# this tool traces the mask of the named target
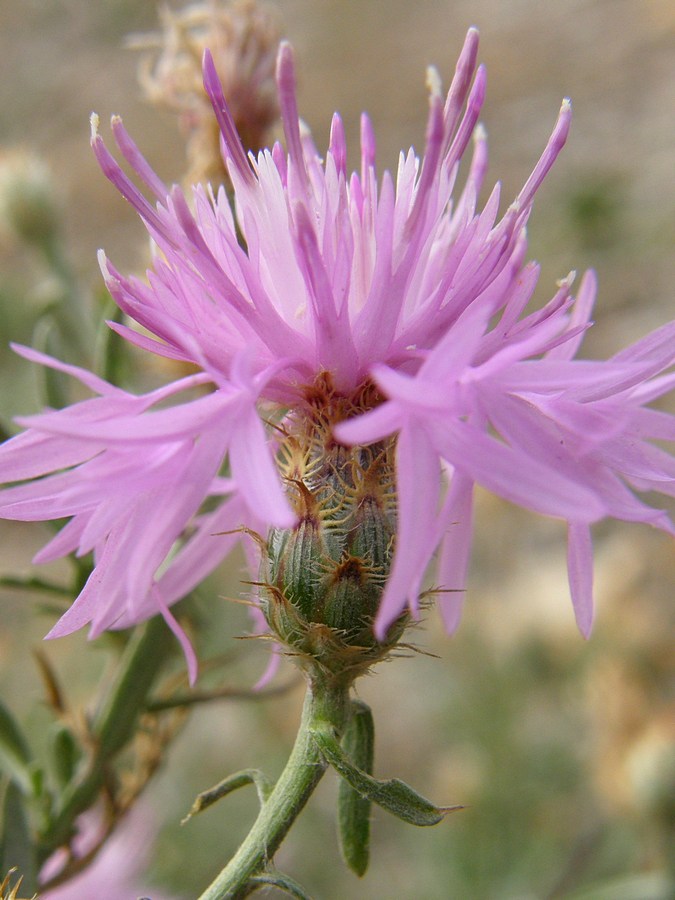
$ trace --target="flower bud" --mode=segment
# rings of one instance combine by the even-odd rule
[[[277,458],[299,520],[291,529],[272,529],[268,536],[262,570],[263,595],[261,602],[266,619],[276,637],[305,661],[309,660],[334,674],[348,672],[351,680],[387,653],[402,634],[406,616],[394,623],[384,643],[376,641],[372,626],[390,570],[396,526],[396,497],[394,479],[394,440],[363,447],[345,447],[336,443],[331,428],[357,410],[368,409],[380,402],[372,385],[364,386],[355,397],[349,398],[336,394],[326,373],[319,378],[311,395],[282,423],[283,436]]]
[[[59,224],[58,206],[52,177],[46,164],[37,154],[24,148],[16,148],[0,153],[0,224],[8,231],[12,232],[21,240],[34,245],[43,246],[52,242],[58,234]]]

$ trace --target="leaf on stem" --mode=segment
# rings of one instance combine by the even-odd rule
[[[39,385],[41,398],[46,405],[54,409],[62,409],[70,403],[70,387],[67,377],[61,372],[49,367],[41,366],[38,371]],[[51,311],[47,311],[40,318],[34,327],[31,344],[37,350],[59,358],[63,357],[63,350],[61,336],[54,315]]]
[[[437,824],[450,812],[464,808],[460,805],[445,807],[438,807],[420,795],[405,783],[397,779],[380,781],[353,765],[340,745],[331,726],[327,722],[324,727],[316,726],[311,729],[312,736],[326,760],[358,793],[404,821],[417,826],[428,826]]]
[[[271,791],[273,786],[269,779],[258,769],[246,769],[229,776],[213,787],[199,794],[195,800],[190,810],[180,824],[184,824],[197,814],[203,811],[227,795],[240,788],[250,784],[255,784],[261,806],[265,802]]]
[[[341,852],[346,865],[360,877],[364,875],[368,867],[369,859],[371,800],[353,787],[344,777],[340,782],[338,797],[338,826]],[[371,710],[364,702],[354,700],[351,704],[351,717],[342,739],[342,747],[347,757],[355,767],[370,776],[373,770],[374,750],[374,724]]]
[[[267,873],[254,876],[249,880],[248,884],[252,885],[271,886],[275,886],[285,893],[300,900],[313,900],[298,883],[288,876],[279,872],[273,871]]]
[[[32,892],[37,886],[37,862],[34,844],[31,835],[27,812],[25,805],[26,800],[15,783],[11,782],[7,785],[2,806],[2,817],[0,829],[0,873],[14,867],[21,872],[24,890]]]
[[[50,735],[51,763],[54,774],[59,785],[63,788],[70,783],[74,777],[79,763],[83,755],[83,751],[74,734],[66,724],[59,722],[53,728]]]
[[[20,728],[14,717],[5,705],[0,700],[0,770],[8,775],[12,782],[19,786],[24,793],[32,794],[34,790],[33,768],[31,764],[31,755],[28,745]]]
[[[100,304],[103,308],[102,319],[98,326],[95,341],[95,369],[104,379],[117,386],[123,383],[128,360],[127,345],[114,330],[109,327],[108,320],[120,324],[124,319],[124,314],[110,298],[101,294]]]

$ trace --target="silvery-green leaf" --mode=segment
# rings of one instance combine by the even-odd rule
[[[370,823],[371,800],[353,787],[344,777],[340,782],[338,797],[338,824],[341,852],[346,863],[353,872],[359,876],[365,875],[369,861]],[[352,714],[342,739],[342,747],[347,757],[355,767],[368,775],[372,775],[374,752],[374,724],[371,711],[368,706],[360,701],[352,701]]]
[[[460,804],[448,807],[438,807],[420,795],[405,783],[397,779],[382,781],[375,779],[352,764],[341,747],[332,728],[327,725],[325,728],[315,727],[312,731],[312,735],[325,759],[357,792],[404,821],[419,826],[428,826],[438,824],[449,812],[463,808]]]
[[[22,732],[14,717],[4,704],[0,700],[0,770],[8,775],[24,792],[29,794],[33,793],[33,780],[30,751]]]

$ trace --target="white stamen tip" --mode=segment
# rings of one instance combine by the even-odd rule
[[[474,130],[473,137],[474,143],[480,143],[486,141],[487,135],[486,129],[483,124],[479,122],[476,126]]]
[[[577,274],[576,270],[571,270],[566,277],[557,281],[558,288],[567,288],[571,287],[575,279]]]
[[[90,116],[91,140],[97,139],[100,120],[98,114],[93,111]]]
[[[104,251],[101,247],[97,252],[97,260],[99,264],[100,269],[105,279],[107,280],[111,278],[111,275],[108,266],[108,261]]]
[[[426,86],[432,96],[441,96],[442,90],[442,83],[440,75],[436,67],[434,66],[428,66],[426,72]]]

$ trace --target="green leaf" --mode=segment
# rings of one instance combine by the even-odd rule
[[[279,872],[274,871],[254,876],[250,878],[248,884],[253,885],[275,886],[285,893],[300,900],[313,900],[298,883],[288,876]]]
[[[64,723],[57,723],[51,735],[51,757],[54,774],[60,785],[65,786],[72,780],[78,763],[82,756],[82,750],[71,730]]]
[[[340,782],[338,796],[338,827],[341,852],[347,866],[360,877],[364,875],[368,867],[369,859],[371,800],[355,789],[344,777]],[[374,725],[372,713],[369,707],[361,701],[351,701],[351,717],[342,739],[342,747],[347,757],[355,767],[368,775],[372,775],[374,755]]]
[[[33,776],[31,764],[31,755],[27,743],[19,726],[14,717],[5,705],[0,700],[0,771],[4,771],[26,794],[33,794]]]
[[[118,674],[110,686],[94,719],[92,729],[97,741],[99,757],[106,760],[112,757],[122,749],[134,735],[138,716],[144,711],[150,691],[162,668],[175,650],[175,643],[171,632],[161,616],[156,615],[142,626],[136,627],[132,632],[117,667]]]
[[[327,724],[323,727],[317,726],[311,729],[312,736],[325,759],[354,790],[407,823],[419,826],[430,826],[439,823],[449,812],[464,808],[459,805],[447,807],[438,807],[420,795],[405,783],[397,779],[382,781],[375,779],[352,764],[341,747],[331,726]]]
[[[254,769],[246,769],[227,777],[213,787],[199,794],[195,800],[190,810],[180,824],[184,824],[195,815],[205,810],[219,800],[236,790],[250,784],[255,784],[261,804],[263,804],[271,792],[272,784],[260,770]]]
[[[161,616],[157,615],[142,626],[134,629],[127,642],[112,679],[91,724],[93,753],[89,761],[68,784],[59,799],[59,804],[42,835],[41,852],[46,854],[63,845],[70,837],[77,817],[94,804],[105,783],[111,760],[134,737],[138,718],[145,708],[149,694],[162,668],[171,657],[174,650],[173,636]]]
[[[9,588],[54,594],[66,598],[72,599],[73,594],[70,588],[35,577],[21,577],[4,576],[0,578],[0,586]],[[65,610],[61,607],[48,607],[50,611],[54,610],[60,615]]]
[[[2,826],[0,830],[0,872],[6,872],[15,867],[23,878],[21,891],[31,895],[37,888],[37,862],[34,844],[31,836],[27,812],[25,806],[25,798],[15,783],[11,782],[7,785],[2,806]]]
[[[115,385],[121,385],[128,363],[127,343],[107,325],[107,321],[121,323],[124,319],[124,314],[114,302],[107,295],[102,298],[103,313],[102,318],[97,330],[95,345],[95,370],[105,379]]]
[[[68,405],[70,393],[69,379],[61,372],[51,368],[43,366],[38,370],[39,386],[41,398],[46,404],[54,409],[60,409]],[[31,343],[34,348],[44,353],[61,358],[63,354],[63,348],[59,330],[52,312],[46,311],[37,322],[33,332]]]

